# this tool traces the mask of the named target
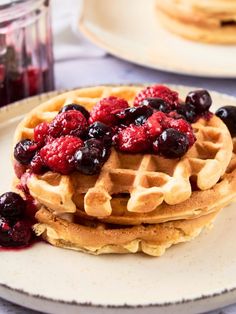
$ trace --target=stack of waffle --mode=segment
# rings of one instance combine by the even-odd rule
[[[171,31],[189,39],[199,41],[211,43],[232,44],[236,43],[236,0],[165,0],[167,1],[156,0],[158,19]]]
[[[208,120],[200,119],[192,125],[197,140],[191,149],[180,159],[167,159],[156,155],[146,154],[125,154],[113,149],[109,158],[99,174],[90,176],[75,172],[69,175],[64,175],[49,171],[41,175],[31,174],[27,180],[27,186],[32,197],[36,200],[38,209],[36,216],[38,222],[34,226],[35,233],[42,236],[45,240],[56,246],[97,254],[106,253],[135,253],[141,251],[149,255],[158,256],[162,255],[171,245],[193,239],[206,227],[210,226],[219,211],[233,200],[236,196],[236,144],[233,150],[231,135],[225,125],[218,117],[214,115]],[[26,138],[33,139],[33,129],[41,122],[50,122],[64,105],[72,103],[82,105],[89,110],[102,98],[113,95],[127,100],[131,106],[136,95],[143,87],[139,86],[124,86],[120,87],[103,86],[76,90],[60,95],[39,106],[29,113],[23,121],[18,126],[15,134],[14,143]]]

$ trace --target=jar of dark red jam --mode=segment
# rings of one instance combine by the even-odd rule
[[[0,106],[22,99],[29,96],[33,96],[40,93],[49,91],[54,89],[53,59],[52,42],[52,36],[50,20],[50,1],[40,0],[22,0],[18,1],[0,0]]]

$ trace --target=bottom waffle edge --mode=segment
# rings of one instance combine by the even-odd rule
[[[221,208],[215,208],[215,212],[193,219],[173,221],[151,225],[146,224],[137,226],[114,226],[104,223],[91,224],[88,220],[81,223],[72,223],[57,217],[44,207],[41,207],[36,216],[38,223],[34,225],[34,231],[38,236],[42,236],[44,240],[55,246],[73,250],[86,252],[95,255],[111,253],[134,253],[141,252],[153,256],[162,256],[168,248],[175,244],[183,242],[187,242],[193,239],[199,235],[203,229],[211,226],[214,219]]]

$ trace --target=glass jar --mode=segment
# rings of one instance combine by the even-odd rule
[[[53,57],[52,44],[52,36],[50,20],[50,0],[27,0],[9,1],[0,0],[0,107],[26,97],[49,91],[54,89]]]

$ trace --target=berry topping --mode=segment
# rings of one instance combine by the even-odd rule
[[[28,245],[31,239],[32,235],[31,227],[29,223],[27,221],[21,220],[17,222],[16,223],[13,227],[11,233],[11,238],[13,242],[14,246],[19,246]]]
[[[115,126],[113,125],[117,123],[117,118],[115,114],[120,111],[124,109],[129,107],[129,106],[126,100],[113,96],[109,96],[111,97],[101,99],[93,108],[91,112],[90,111],[90,116],[89,120],[90,124],[95,123],[93,122],[99,121],[110,126]]]
[[[126,125],[130,125],[130,124],[134,123],[138,125],[142,125],[147,119],[147,118],[151,116],[153,112],[152,108],[149,107],[144,105],[145,106],[132,107],[125,109],[117,113],[116,115],[119,120],[119,123]]]
[[[14,218],[21,217],[26,207],[26,203],[25,202],[19,194],[12,192],[6,192],[0,196],[0,216],[11,219],[12,218]]]
[[[70,135],[77,136],[79,137],[86,128],[87,126],[87,121],[83,114],[79,111],[74,110],[70,110],[59,114],[53,119],[49,126],[49,135],[55,138],[65,135]]]
[[[178,93],[174,91],[173,91],[167,87],[162,85],[153,85],[155,86],[148,87],[145,89],[139,92],[135,98],[134,103],[135,106],[137,106],[142,103],[144,99],[149,98],[160,98],[163,100],[167,103],[173,106],[173,109],[178,103]]]
[[[11,228],[10,224],[8,220],[2,217],[0,217],[0,246],[9,247],[7,246],[12,246],[11,233]]]
[[[29,164],[32,159],[37,151],[38,149],[37,145],[35,142],[28,139],[24,139],[26,140],[21,140],[21,141],[17,143],[14,149],[14,156],[16,160],[25,165]]]
[[[67,111],[74,110],[80,111],[88,121],[90,115],[88,111],[82,106],[78,104],[69,104],[64,106],[63,106],[61,110],[60,109],[59,114]]]
[[[167,158],[179,158],[183,156],[187,151],[189,147],[189,143],[187,135],[183,133],[178,131],[175,129],[169,128],[162,132],[160,136],[154,141],[153,146],[154,151],[159,154]]]
[[[91,138],[102,140],[105,144],[110,146],[112,144],[112,140],[113,132],[111,128],[103,123],[99,122],[96,122],[89,126],[86,132],[86,136],[84,136],[88,139],[93,139]]]
[[[194,106],[197,113],[201,113],[209,110],[210,107],[212,103],[212,100],[210,95],[208,91],[206,90],[196,90],[188,93],[187,97],[185,102]]]
[[[164,99],[158,98],[147,98],[142,101],[141,105],[150,106],[152,109],[166,113],[170,112],[173,108],[172,108],[171,104],[168,103],[163,100]]]
[[[121,151],[131,153],[140,153],[148,151],[150,147],[150,140],[149,140],[147,132],[144,126],[139,126],[131,125],[126,128],[120,131],[117,136],[116,138],[116,142],[117,148]]]
[[[188,122],[183,119],[177,119],[179,120],[174,119],[170,119],[168,124],[169,128],[173,128],[182,133],[184,133],[187,135],[189,142],[189,146],[192,146],[196,140],[196,138],[193,132],[192,126]]]
[[[80,149],[76,151],[74,158],[75,162],[75,168],[80,172],[87,175],[91,175],[98,174],[100,171],[104,163],[105,159],[106,152],[104,150],[103,145],[100,145],[98,140],[94,140],[90,139],[92,140],[87,141],[85,146]]]
[[[179,120],[177,119],[185,119],[186,121],[186,118],[182,115],[180,114],[176,111],[172,111],[170,112],[166,115],[170,118]]]
[[[7,247],[15,247],[28,245],[31,239],[32,235],[31,227],[29,223],[25,220],[21,220],[12,225],[8,220],[2,217],[0,217],[0,246]]]
[[[39,153],[37,153],[32,160],[30,164],[30,168],[33,173],[40,174],[44,172],[47,168],[44,166],[43,162]]]
[[[68,136],[63,137],[55,139],[54,141],[44,146],[39,152],[39,154],[44,165],[53,171],[58,172],[62,174],[67,174],[71,173],[74,169],[74,155],[77,149],[83,146],[83,141],[79,138],[68,135]]]
[[[102,160],[106,161],[109,157],[111,152],[111,150],[110,146],[106,145],[104,147],[104,141],[99,140],[95,139],[90,139],[84,142],[85,147],[87,147],[93,149],[94,147],[99,149],[102,153],[101,155],[102,159]]]
[[[215,114],[225,123],[228,128],[230,132],[232,137],[236,136],[236,107],[234,106],[225,106],[218,109]]]
[[[43,146],[45,144],[48,134],[49,124],[45,122],[43,122],[39,124],[34,128],[34,138],[35,142],[36,142],[41,146]]]
[[[151,137],[152,138],[160,135],[162,131],[163,127],[162,126],[163,122],[167,119],[167,117],[163,112],[159,111],[157,112],[155,112],[152,116],[148,118],[147,122],[145,124],[147,128],[148,132]]]
[[[196,114],[196,109],[194,105],[190,104],[186,103],[188,104],[180,104],[177,109],[177,113],[183,116],[188,122],[192,123],[196,121],[198,117],[197,112]]]

